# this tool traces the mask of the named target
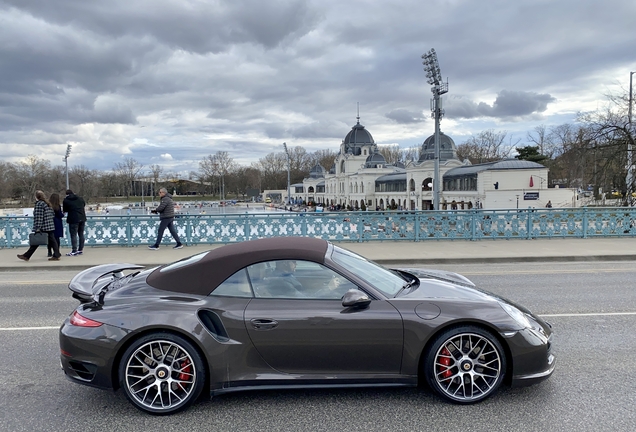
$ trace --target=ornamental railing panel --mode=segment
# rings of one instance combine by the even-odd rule
[[[175,224],[181,241],[186,244],[214,244],[239,242],[252,239],[285,236],[306,236],[344,242],[458,240],[612,237],[636,237],[636,207],[608,208],[519,209],[493,210],[407,211],[298,213],[278,212],[267,213],[178,215]],[[153,244],[156,238],[159,219],[152,215],[138,215],[118,216],[101,215],[87,217],[84,242],[88,246],[136,246]],[[0,248],[24,247],[28,245],[28,236],[32,228],[32,217],[24,216],[0,216]],[[68,227],[65,223],[65,236],[61,239],[62,246],[70,246]],[[167,229],[162,242],[174,243]]]

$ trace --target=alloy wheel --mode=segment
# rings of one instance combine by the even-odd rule
[[[479,332],[458,332],[444,338],[441,344],[436,344],[433,364],[431,373],[427,377],[441,395],[453,401],[463,403],[471,403],[485,398],[499,387],[505,370],[505,359],[500,344],[492,337],[481,331]]]
[[[132,350],[125,356],[124,377],[124,384],[127,395],[131,401],[141,409],[154,413],[168,413],[184,408],[197,396],[201,389],[199,382],[198,357],[193,350],[182,342],[160,339],[156,339],[141,344]]]

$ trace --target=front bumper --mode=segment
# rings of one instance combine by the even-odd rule
[[[544,371],[526,375],[520,375],[513,377],[512,386],[517,387],[528,386],[545,380],[549,378],[552,374],[555,368],[556,364],[556,358],[551,353],[548,357],[548,363],[549,367]]]
[[[528,328],[504,335],[509,346],[512,360],[511,377],[510,383],[512,387],[518,387],[530,385],[540,382],[549,378],[555,370],[556,362],[556,358],[552,351],[552,340],[553,336],[550,330],[542,327]]]

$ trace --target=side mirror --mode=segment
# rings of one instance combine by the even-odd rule
[[[371,302],[371,300],[366,293],[356,289],[350,289],[344,294],[342,301],[342,305],[345,307],[364,308],[368,307]]]

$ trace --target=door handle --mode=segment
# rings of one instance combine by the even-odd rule
[[[255,330],[268,330],[273,329],[278,326],[278,322],[272,319],[251,319],[250,322]]]

